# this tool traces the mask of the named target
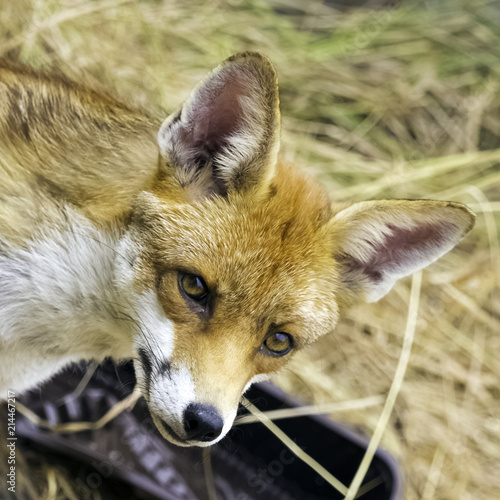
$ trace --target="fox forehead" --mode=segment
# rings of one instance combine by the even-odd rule
[[[136,210],[135,231],[139,254],[135,270],[136,286],[150,289],[165,272],[181,270],[202,276],[209,288],[215,290],[218,298],[217,307],[223,308],[225,318],[232,323],[235,318],[254,318],[254,325],[291,323],[307,325],[309,332],[305,344],[334,327],[337,316],[337,306],[334,299],[337,280],[330,239],[327,234],[325,224],[331,217],[330,201],[321,186],[286,166],[279,166],[277,175],[267,194],[257,201],[240,196],[218,197],[192,204],[172,204],[159,193],[143,195]],[[163,304],[169,315],[175,317],[176,312]],[[215,322],[223,321],[218,314]]]

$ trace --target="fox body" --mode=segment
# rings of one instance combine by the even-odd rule
[[[38,385],[73,360],[113,358],[119,360],[133,358],[138,382],[161,434],[180,446],[207,446],[221,439],[232,425],[241,395],[250,384],[281,368],[293,354],[332,330],[344,308],[359,300],[376,301],[388,292],[396,280],[424,267],[452,248],[474,225],[474,216],[463,204],[437,201],[376,201],[335,205],[319,184],[293,167],[279,162],[279,111],[276,73],[269,61],[258,53],[240,53],[225,61],[194,89],[186,103],[163,122],[100,91],[64,78],[4,62],[0,66],[0,399],[11,389],[21,391]]]

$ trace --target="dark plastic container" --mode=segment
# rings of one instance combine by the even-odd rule
[[[75,479],[76,493],[81,498],[90,498],[93,489],[98,489],[104,499],[209,500],[201,450],[197,448],[179,448],[165,441],[158,433],[148,412],[145,402],[141,399],[132,412],[125,412],[99,430],[62,434],[38,428],[18,412],[17,429],[20,449],[40,451],[48,461],[65,467]],[[235,427],[226,438],[211,449],[211,461],[218,500],[336,500],[344,497],[288,450],[286,446],[259,422]],[[77,397],[71,393],[83,376],[83,366],[72,367],[38,391],[27,394],[18,399],[41,417],[55,423],[78,421],[96,421],[112,406],[132,390],[135,380],[131,364],[118,367],[107,362],[99,368],[83,391]],[[326,418],[314,416],[278,420],[277,425],[310,455],[345,485],[350,483],[364,454],[368,442],[367,438]],[[365,479],[366,491],[358,497],[364,500],[400,500],[403,496],[401,477],[395,460],[385,451],[378,449]],[[261,411],[298,406],[295,401],[271,384],[257,384],[245,394]]]

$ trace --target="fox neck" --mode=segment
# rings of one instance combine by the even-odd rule
[[[114,280],[114,270],[117,253],[116,247],[123,230],[117,225],[106,230],[100,229],[81,218],[75,222],[75,218],[67,227],[47,230],[45,237],[30,248],[15,251],[9,254],[8,260],[0,255],[0,268],[4,283],[11,282],[4,288],[11,293],[0,301],[0,307],[7,310],[2,316],[8,318],[8,324],[0,325],[0,336],[6,342],[14,342],[31,350],[39,358],[102,359],[109,356],[118,359],[132,357],[132,326],[127,315],[123,313],[123,301],[117,291]]]

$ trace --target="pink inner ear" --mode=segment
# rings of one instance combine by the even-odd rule
[[[239,98],[251,92],[252,86],[243,75],[232,74],[219,76],[219,81],[208,83],[206,87],[202,88],[199,92],[188,120],[189,126],[182,131],[181,140],[191,149],[197,152],[195,163],[201,165],[206,163],[229,144],[229,138],[236,133],[241,126],[244,119],[242,107]]]
[[[348,272],[362,272],[374,283],[382,281],[386,272],[397,271],[408,269],[409,273],[422,267],[427,263],[440,255],[439,248],[446,243],[457,228],[454,224],[442,222],[444,223],[422,224],[412,228],[404,228],[388,224],[387,227],[391,230],[391,234],[387,236],[383,244],[367,242],[373,249],[367,261],[362,261],[351,256],[343,256],[340,260]]]

